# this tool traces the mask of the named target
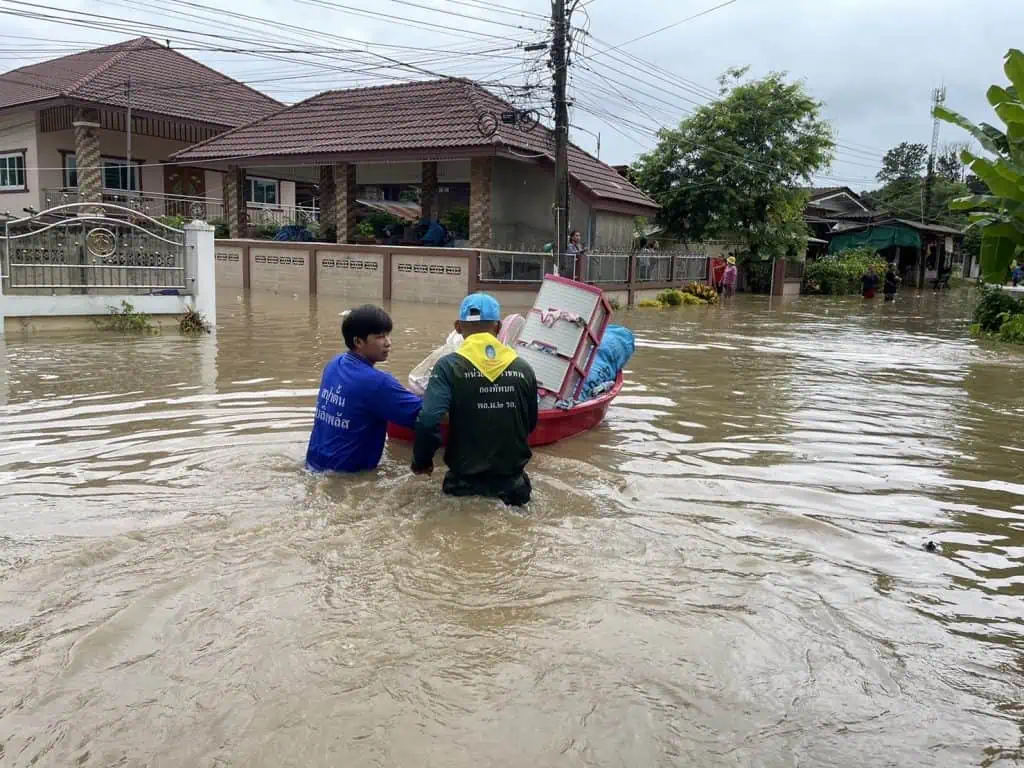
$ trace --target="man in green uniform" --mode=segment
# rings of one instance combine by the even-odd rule
[[[448,415],[448,441],[444,456],[448,469],[441,487],[444,493],[455,496],[493,496],[510,505],[519,506],[530,501],[531,482],[524,470],[532,455],[527,438],[537,424],[538,403],[536,378],[531,366],[495,337],[500,329],[500,305],[491,295],[476,292],[463,300],[455,327],[465,340],[456,352],[442,357],[434,366],[415,429],[412,470],[416,474],[432,474],[434,454],[441,445],[440,427],[444,416]]]

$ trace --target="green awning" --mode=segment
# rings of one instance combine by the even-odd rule
[[[895,246],[909,247],[917,249],[921,249],[921,240],[919,234],[911,228],[895,226],[880,226],[852,232],[843,233],[833,236],[828,249],[828,253],[836,253],[854,248],[869,247],[879,250]]]

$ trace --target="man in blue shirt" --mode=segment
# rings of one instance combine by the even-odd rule
[[[349,351],[333,358],[324,368],[317,401],[314,423],[307,450],[306,465],[312,471],[358,472],[376,468],[382,456],[388,421],[407,427],[413,427],[421,407],[421,398],[405,389],[391,374],[374,369],[375,364],[387,360],[391,346],[392,320],[385,311],[371,304],[351,310],[342,323],[342,335]]]

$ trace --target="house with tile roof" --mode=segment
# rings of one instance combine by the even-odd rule
[[[203,203],[204,215],[214,219],[221,211],[222,173],[166,162],[175,152],[283,109],[283,104],[174,50],[143,36],[137,39],[15,69],[0,76],[0,211],[22,217],[26,208],[44,210],[64,202],[101,201],[135,204],[153,215],[191,215],[195,201]],[[294,204],[294,184],[266,179],[251,181],[245,196],[257,204]]]
[[[175,153],[176,162],[224,171],[227,220],[233,237],[245,235],[247,211],[238,194],[251,174],[272,172],[276,176],[319,185],[321,231],[334,227],[338,242],[352,242],[356,235],[357,201],[390,190],[415,187],[423,216],[442,218],[447,207],[464,204],[469,208],[469,245],[480,248],[539,249],[554,238],[554,135],[550,129],[472,81],[454,78],[326,92]],[[590,247],[629,249],[633,238],[633,217],[655,215],[658,205],[616,171],[574,145],[569,147],[570,197],[569,227],[579,230]]]

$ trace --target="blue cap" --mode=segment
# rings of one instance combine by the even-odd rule
[[[499,302],[492,296],[485,293],[475,293],[466,297],[461,304],[459,314],[459,321],[468,322],[497,322],[501,319]]]

